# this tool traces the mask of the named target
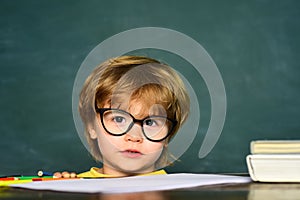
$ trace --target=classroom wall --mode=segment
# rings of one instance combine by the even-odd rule
[[[185,75],[191,83],[199,99],[201,114],[200,126],[195,140],[179,161],[167,169],[171,172],[212,172],[219,173],[246,172],[245,157],[249,152],[249,144],[251,140],[262,139],[300,139],[300,78],[299,54],[300,50],[300,2],[296,0],[255,0],[251,1],[243,0],[214,1],[208,0],[189,0],[185,1],[157,0],[150,1],[140,0],[123,1],[45,0],[0,0],[0,112],[0,175],[21,173],[30,175],[40,169],[51,171],[62,170],[83,171],[96,164],[82,144],[75,129],[72,112],[72,90],[77,71],[88,53],[101,42],[113,35],[126,30],[139,27],[162,27],[175,30],[188,35],[204,47],[216,64],[223,80],[226,91],[227,101],[226,119],[222,133],[215,147],[206,157],[199,159],[198,153],[209,124],[211,115],[211,104],[208,91],[202,77],[181,67],[189,63],[168,52],[151,50],[140,51],[145,55],[151,55],[173,65]]]

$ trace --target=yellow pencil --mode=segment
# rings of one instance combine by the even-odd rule
[[[14,184],[18,184],[32,182],[31,178],[30,180],[18,180],[4,181],[0,181],[0,187],[4,186],[8,186]]]

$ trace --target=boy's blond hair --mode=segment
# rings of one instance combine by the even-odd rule
[[[79,109],[80,115],[85,126],[85,134],[89,145],[91,149],[91,154],[97,161],[101,161],[102,157],[98,145],[97,141],[90,137],[90,128],[94,126],[97,113],[96,114],[95,107],[101,108],[108,104],[112,105],[124,101],[128,103],[133,100],[138,100],[142,102],[145,109],[149,109],[153,105],[161,105],[165,110],[167,117],[174,119],[178,122],[173,131],[166,140],[168,143],[175,134],[188,116],[189,110],[189,97],[183,82],[177,73],[169,66],[151,58],[139,56],[122,56],[107,60],[94,69],[87,79],[80,94],[79,103]],[[165,149],[157,163],[159,165],[165,165],[169,158]]]

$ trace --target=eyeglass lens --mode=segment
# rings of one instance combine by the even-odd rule
[[[103,117],[103,124],[106,129],[111,133],[115,135],[121,135],[127,132],[131,129],[135,122],[140,120],[135,120],[130,114],[124,111],[118,110],[106,110],[103,114],[102,119]],[[149,117],[143,120],[141,125],[144,133],[146,137],[152,140],[160,140],[164,138],[168,135],[169,127],[171,127],[172,123],[172,122],[165,117],[157,116],[149,116]]]

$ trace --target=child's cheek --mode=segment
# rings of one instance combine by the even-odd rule
[[[147,141],[144,145],[145,153],[149,153],[162,152],[163,149],[165,145],[163,144],[165,143],[160,142],[156,142]]]

